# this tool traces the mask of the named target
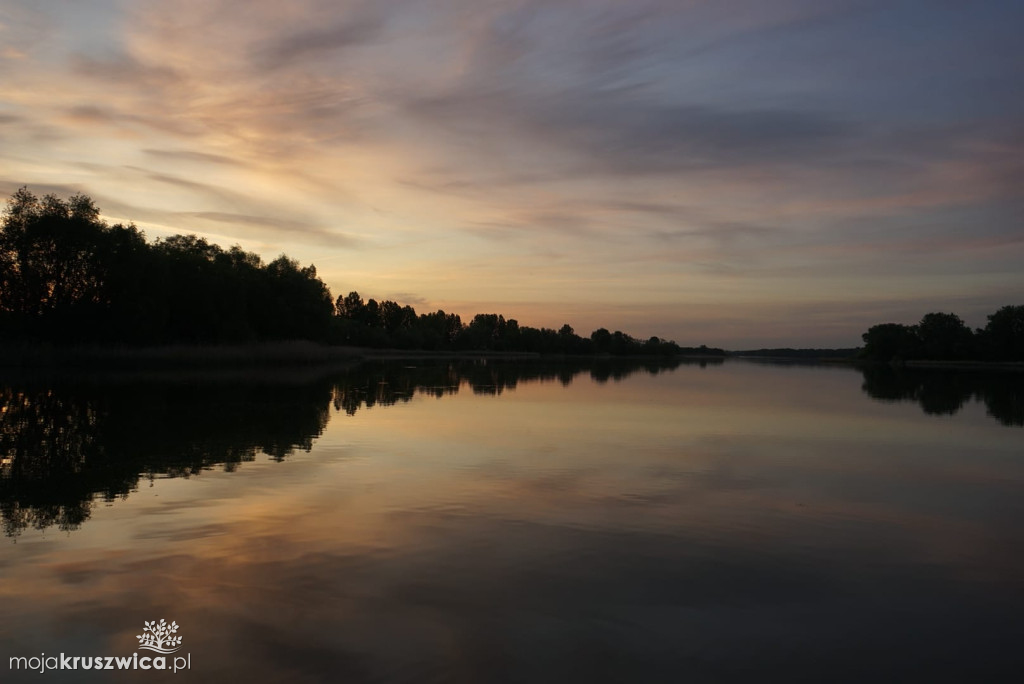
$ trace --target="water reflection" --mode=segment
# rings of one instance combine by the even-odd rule
[[[335,378],[333,386],[333,406],[353,416],[361,407],[386,406],[408,401],[417,393],[438,397],[457,393],[464,383],[476,395],[501,395],[504,391],[514,390],[520,382],[558,382],[564,386],[570,385],[575,377],[585,374],[598,383],[623,380],[633,374],[643,372],[652,375],[677,368],[683,364],[705,368],[709,365],[722,365],[723,359],[574,359],[555,361],[522,361],[490,359],[447,363],[416,362],[417,365],[381,361],[364,363]]]
[[[10,478],[3,499],[28,509],[77,468],[90,485],[71,489],[71,503],[140,488],[116,504],[85,509],[91,519],[71,535],[25,529],[0,548],[0,650],[9,655],[131,653],[142,620],[175,619],[182,627],[195,681],[302,682],[905,681],[1000,681],[998,674],[1017,670],[1024,569],[1024,430],[1004,428],[971,405],[950,420],[936,421],[912,406],[883,404],[864,395],[857,369],[819,366],[779,367],[729,362],[707,369],[500,364],[389,363],[301,379],[10,382],[5,404],[18,421],[3,423]],[[38,680],[36,673],[4,671],[0,680]],[[179,480],[203,467],[238,470]],[[12,438],[40,423],[36,441]],[[310,455],[285,455],[312,444]]]
[[[74,529],[89,517],[95,497],[107,502],[124,497],[137,488],[141,479],[158,477],[186,477],[218,465],[229,471],[262,453],[278,461],[295,449],[308,449],[327,424],[331,385],[323,381],[307,385],[131,383],[8,386],[0,388],[0,508],[5,534],[14,535],[26,527]]]
[[[932,415],[952,415],[957,413],[972,399],[982,402],[991,416],[1005,426],[1024,426],[1024,373],[935,369],[895,368],[887,365],[863,366],[863,391],[874,399],[891,402],[908,401],[917,402],[925,413]]]
[[[96,501],[110,502],[128,496],[144,480],[159,477],[187,477],[218,466],[229,472],[262,453],[279,462],[296,449],[308,451],[328,423],[330,407],[353,416],[359,409],[408,402],[417,392],[443,398],[467,385],[475,395],[499,395],[523,382],[559,382],[564,386],[584,372],[597,381],[620,380],[638,371],[653,374],[680,366],[679,360],[606,360],[539,363],[481,360],[460,362],[368,363],[328,376],[299,378],[280,374],[222,378],[201,376],[183,382],[168,375],[163,378],[111,376],[73,382],[23,379],[0,386],[0,517],[5,535],[16,536],[25,528],[74,530],[89,518]]]

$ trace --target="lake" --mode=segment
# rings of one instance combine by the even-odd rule
[[[541,362],[416,360],[371,363],[323,372],[308,368],[257,373],[22,375],[0,379],[0,681],[150,681],[171,675],[142,670],[140,663],[178,665],[192,682],[506,682],[992,681],[1021,676],[1024,616],[1024,374],[920,371],[744,362]],[[34,658],[46,674],[10,668]],[[117,667],[121,656],[127,669],[88,671],[84,663]]]

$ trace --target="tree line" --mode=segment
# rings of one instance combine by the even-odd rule
[[[300,338],[324,339],[333,307],[330,293],[312,266],[304,267],[284,255],[265,265],[257,254],[248,253],[236,246],[226,250],[195,236],[176,235],[150,244],[134,225],[106,225],[92,199],[80,194],[65,201],[51,194],[40,199],[23,187],[9,200],[0,229],[0,334],[8,340],[49,342],[59,344],[104,343],[126,344],[217,343]]]
[[[458,315],[440,310],[423,314],[393,301],[364,300],[356,291],[335,299],[313,265],[303,266],[283,254],[269,263],[236,245],[227,250],[193,235],[176,235],[150,242],[134,224],[106,224],[92,199],[79,193],[65,200],[50,193],[40,198],[24,187],[10,197],[0,225],[0,342],[42,342],[63,345],[92,344],[144,345],[165,344],[229,344],[298,339],[366,347],[450,351],[476,350],[570,354],[652,355],[725,355],[721,349],[685,348],[662,338],[637,339],[625,333],[601,328],[582,338],[567,324],[558,330],[524,326],[499,314],[479,314],[466,324]]]
[[[915,325],[888,323],[873,326],[861,336],[865,344],[860,354],[865,359],[887,362],[900,362],[910,360],[945,360],[1024,361],[1024,306],[1005,306],[987,316],[987,326],[972,331],[959,316],[951,313],[928,313]]]
[[[359,346],[385,348],[460,351],[481,350],[501,352],[582,355],[600,354],[646,356],[702,355],[709,356],[725,356],[724,350],[706,347],[682,347],[674,342],[656,337],[638,339],[618,330],[611,332],[603,327],[593,331],[589,337],[582,337],[567,323],[559,329],[522,326],[514,319],[495,313],[475,315],[468,323],[464,323],[459,315],[439,310],[435,312],[417,315],[413,307],[386,300],[381,302],[371,299],[364,301],[357,291],[336,299],[336,331],[341,343]]]

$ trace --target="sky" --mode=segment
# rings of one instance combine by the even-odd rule
[[[225,247],[238,244],[271,260],[282,252],[316,268],[335,296],[350,292],[464,316],[493,311],[535,327],[569,324],[585,336],[598,327],[732,349],[783,346],[850,347],[875,322],[915,323],[927,311],[952,311],[977,328],[1000,306],[1024,301],[1024,2],[985,0],[288,0],[0,0],[0,195],[26,185],[37,194],[83,192],[94,199],[109,222],[135,222],[151,240],[177,233],[197,233]]]

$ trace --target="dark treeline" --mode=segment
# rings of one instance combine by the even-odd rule
[[[656,373],[680,366],[682,360],[653,358],[644,360],[598,359],[526,364],[495,360],[428,362],[416,368],[385,362],[363,364],[332,376],[314,375],[296,383],[294,373],[263,374],[241,379],[236,376],[183,378],[178,374],[149,377],[111,375],[43,378],[36,374],[0,381],[0,520],[7,536],[15,536],[26,527],[74,530],[90,517],[95,502],[122,499],[153,478],[188,477],[216,467],[230,472],[261,454],[279,462],[298,449],[308,451],[330,420],[331,410],[353,415],[363,408],[401,404],[420,393],[438,397],[455,394],[467,385],[475,394],[496,395],[527,382],[569,382],[582,373],[599,382],[622,379],[636,372]],[[720,358],[689,362],[706,366],[723,362]]]
[[[867,359],[886,362],[899,362],[913,360],[963,361],[968,360],[999,361],[1024,361],[1024,306],[1005,306],[989,316],[986,327],[972,331],[957,315],[950,313],[928,313],[915,325],[888,323],[873,326],[862,335],[864,346],[860,355]]]
[[[50,194],[40,199],[24,188],[10,199],[0,227],[0,338],[9,341],[39,341],[57,344],[115,344],[219,343],[290,339],[325,340],[333,313],[332,297],[313,266],[303,267],[283,255],[269,264],[236,246],[226,250],[194,236],[176,236],[150,243],[134,225],[108,225],[99,218],[99,211],[90,198],[78,194],[65,201]]]
[[[378,302],[372,298],[365,302],[357,292],[352,292],[336,301],[338,341],[348,345],[382,348],[460,351],[478,350],[548,354],[585,355],[598,354],[644,356],[673,356],[677,355],[724,356],[724,350],[707,347],[681,347],[674,342],[655,337],[641,340],[620,331],[611,332],[604,328],[593,331],[589,337],[580,337],[568,323],[558,329],[520,326],[516,319],[506,319],[502,314],[477,314],[468,324],[464,324],[459,315],[442,311],[417,315],[414,309],[389,300]]]
[[[380,348],[457,351],[475,350],[569,354],[652,355],[725,355],[720,349],[684,348],[661,338],[636,339],[620,331],[597,330],[582,338],[567,323],[560,330],[527,327],[498,314],[479,314],[465,324],[458,315],[440,311],[418,315],[412,307],[389,301],[364,300],[355,292],[335,299],[312,265],[304,267],[283,255],[269,263],[237,246],[226,250],[195,236],[177,235],[150,243],[134,225],[108,225],[91,199],[81,194],[64,200],[52,194],[39,198],[24,187],[9,199],[0,228],[0,343],[42,342],[59,345],[235,344],[289,339]]]

